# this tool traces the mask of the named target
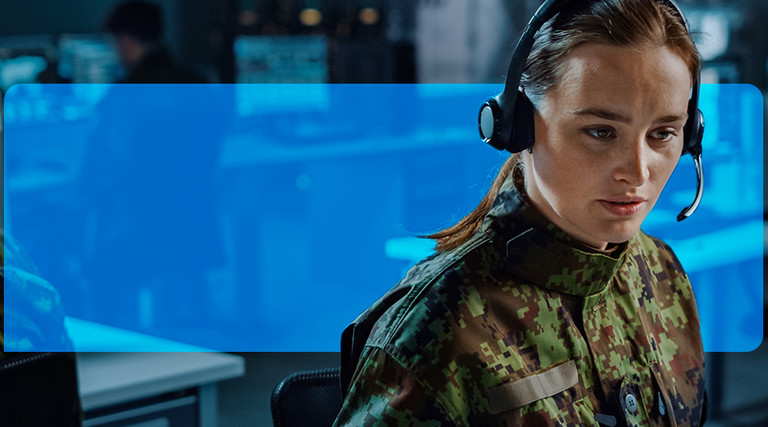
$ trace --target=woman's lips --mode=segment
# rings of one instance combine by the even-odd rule
[[[630,216],[636,214],[640,209],[646,200],[634,198],[610,198],[612,199],[599,200],[600,204],[610,213],[617,216]]]

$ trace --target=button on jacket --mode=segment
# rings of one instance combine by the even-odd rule
[[[687,426],[701,425],[705,414],[704,357],[697,310],[690,282],[677,258],[666,244],[639,231],[631,240],[608,251],[590,250],[548,221],[526,200],[510,178],[503,186],[479,233],[455,250],[435,254],[414,266],[392,290],[353,322],[342,335],[342,387],[347,396],[335,425],[452,425]]]

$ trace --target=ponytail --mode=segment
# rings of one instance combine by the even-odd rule
[[[436,240],[436,245],[435,250],[440,252],[452,250],[460,246],[469,240],[479,229],[483,221],[490,210],[502,186],[510,174],[515,168],[521,160],[519,153],[515,153],[510,156],[502,166],[488,191],[476,208],[470,213],[454,225],[450,227],[433,234],[422,236],[421,237]]]

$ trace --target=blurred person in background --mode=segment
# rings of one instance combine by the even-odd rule
[[[163,329],[179,332],[194,324],[203,327],[207,318],[206,273],[224,259],[217,219],[217,201],[215,180],[220,148],[219,123],[208,119],[204,101],[209,85],[176,83],[203,83],[202,79],[180,68],[173,60],[162,42],[162,13],[157,5],[141,1],[132,1],[118,5],[107,17],[106,26],[114,36],[119,55],[129,74],[120,83],[134,84],[130,88],[120,85],[112,86],[98,106],[98,124],[85,149],[78,187],[88,208],[84,254],[84,270],[94,319],[116,326],[156,333]]]
[[[163,15],[159,6],[148,2],[140,1],[130,1],[121,4],[114,8],[108,16],[105,23],[106,29],[114,36],[116,48],[120,59],[128,74],[120,83],[205,83],[204,79],[178,65],[163,42]]]

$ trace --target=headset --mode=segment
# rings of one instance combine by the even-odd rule
[[[480,109],[478,119],[478,127],[482,140],[497,149],[516,153],[532,147],[534,140],[534,107],[519,85],[527,59],[530,53],[536,32],[548,21],[564,9],[565,5],[590,5],[594,0],[546,0],[537,10],[527,25],[526,29],[518,40],[509,66],[503,91],[483,104]],[[697,178],[697,190],[693,203],[681,211],[677,218],[679,222],[692,215],[701,202],[704,186],[703,169],[701,161],[704,126],[704,118],[698,106],[700,83],[700,75],[697,71],[692,87],[691,95],[688,106],[688,119],[683,129],[683,149],[681,156],[688,153],[693,157]],[[690,36],[690,28],[682,11],[673,0],[655,0],[668,6],[679,16]]]

